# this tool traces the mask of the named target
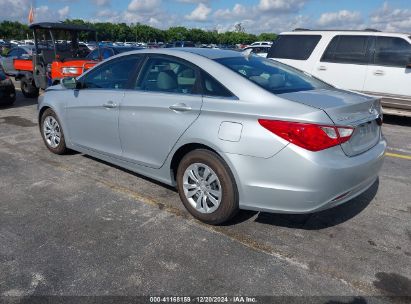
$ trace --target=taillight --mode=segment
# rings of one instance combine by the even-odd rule
[[[258,120],[260,125],[280,137],[298,146],[311,151],[320,151],[343,143],[349,140],[353,133],[354,128],[350,127],[323,125],[304,123],[284,121],[260,119]]]

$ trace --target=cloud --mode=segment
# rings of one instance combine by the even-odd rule
[[[360,12],[356,11],[341,10],[337,12],[329,12],[321,14],[320,18],[318,19],[317,24],[321,27],[342,27],[348,29],[352,29],[356,28],[362,22],[362,18]]]
[[[109,6],[111,4],[111,0],[91,0],[94,5],[101,7],[105,6]]]
[[[177,2],[184,3],[207,3],[210,1],[208,0],[176,0]]]
[[[63,20],[67,19],[69,14],[70,10],[69,6],[67,6],[63,7],[64,8],[58,10],[58,12],[59,20]]]
[[[214,14],[214,17],[217,19],[223,18],[224,19],[229,19],[245,17],[247,14],[247,8],[243,5],[236,3],[232,9],[221,9],[217,10]]]
[[[299,11],[304,5],[306,1],[307,0],[260,0],[260,1],[257,7],[262,12],[274,11],[279,12],[292,12]]]
[[[16,20],[20,21],[27,22],[28,15],[30,8],[30,0],[1,0],[0,3],[0,20]]]
[[[128,11],[146,13],[155,10],[159,8],[161,4],[161,0],[133,0],[129,3],[128,7]]]
[[[188,15],[185,16],[186,19],[192,21],[197,21],[202,22],[207,21],[207,19],[212,10],[210,10],[212,9],[203,3],[199,3],[197,7]]]
[[[382,7],[377,10],[371,14],[368,26],[385,31],[402,32],[411,32],[411,9],[405,9],[393,8],[389,6],[387,2],[385,2]]]

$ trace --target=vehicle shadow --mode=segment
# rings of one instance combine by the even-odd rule
[[[219,226],[233,226],[248,221],[257,215],[254,221],[261,224],[298,229],[311,230],[319,230],[338,225],[351,219],[363,211],[371,202],[374,198],[379,188],[379,178],[375,183],[366,191],[354,199],[339,206],[316,213],[306,214],[285,214],[261,212],[245,210],[240,210],[237,215],[228,221]],[[85,157],[122,171],[167,189],[177,194],[177,189],[173,187],[126,169],[88,155],[82,155]]]
[[[260,212],[255,221],[262,224],[266,224],[276,226],[309,230],[319,230],[338,225],[351,219],[363,211],[371,202],[377,193],[379,186],[379,180],[377,180],[369,189],[359,196],[339,206],[319,212],[310,214],[278,214]]]
[[[384,114],[384,124],[395,125],[411,127],[411,117],[407,117],[391,115]]]
[[[84,157],[103,164],[122,171],[126,173],[130,174],[138,178],[143,179],[147,181],[162,187],[167,188],[167,189],[177,193],[177,189],[174,187],[168,185],[161,182],[145,176],[119,166],[94,157],[89,155],[83,154]],[[80,152],[77,152],[73,151],[74,155]]]

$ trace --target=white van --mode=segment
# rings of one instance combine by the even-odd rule
[[[274,59],[307,72],[339,88],[357,91],[367,94],[381,97],[385,113],[411,116],[411,34],[379,32],[375,30],[353,31],[316,31],[299,29],[292,32],[281,33],[273,44],[267,57]]]

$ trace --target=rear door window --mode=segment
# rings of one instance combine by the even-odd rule
[[[157,92],[177,93],[184,94],[199,94],[199,89],[198,74],[195,68],[189,64],[181,61],[172,57],[153,57],[148,59],[144,66],[139,80],[138,80],[135,88],[139,90]]]
[[[381,66],[388,66],[405,68],[409,64],[411,63],[411,44],[405,40],[401,38],[397,37],[382,37],[378,36],[376,42],[374,58],[374,64]]]
[[[369,36],[359,35],[336,35],[331,41],[324,53],[321,59],[322,62],[342,63],[349,64],[366,64],[370,63],[370,49],[372,45],[373,37]]]
[[[267,57],[270,58],[290,59],[297,60],[307,60],[311,55],[321,38],[321,35],[280,35],[274,42],[271,48]]]

